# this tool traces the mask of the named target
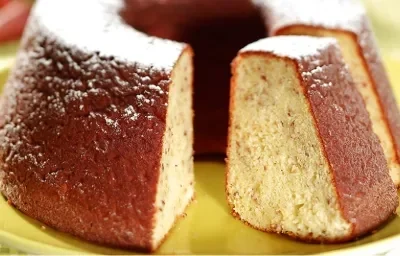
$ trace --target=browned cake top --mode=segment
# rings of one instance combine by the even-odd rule
[[[398,203],[397,194],[393,183],[389,175],[388,169],[382,148],[377,137],[373,132],[371,123],[361,95],[357,91],[352,78],[342,59],[338,45],[334,39],[291,36],[279,36],[263,40],[247,46],[242,52],[266,52],[277,56],[295,61],[299,71],[299,78],[302,82],[304,93],[308,99],[323,148],[332,172],[332,180],[336,188],[343,216],[348,222],[353,224],[355,236],[367,231],[369,227],[378,225],[395,211]]]

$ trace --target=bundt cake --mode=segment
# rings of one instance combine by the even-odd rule
[[[192,146],[193,142],[192,79],[193,74],[192,51],[189,46],[147,36],[133,29],[119,18],[118,12],[123,1],[71,0],[66,1],[38,0],[33,10],[21,44],[16,63],[4,91],[0,109],[0,189],[9,202],[24,213],[54,228],[94,242],[112,246],[150,251],[156,249],[194,196],[193,154]]]
[[[230,0],[83,0],[54,1],[50,0],[36,0],[22,39],[16,63],[6,84],[0,107],[0,190],[9,202],[24,213],[58,230],[69,233],[86,240],[106,245],[155,251],[194,196],[193,154],[226,153],[229,110],[229,96],[231,73],[230,64],[241,48],[267,35],[267,30],[273,35],[285,33],[284,26],[294,12],[290,7],[300,1],[289,1],[281,8],[272,1]],[[307,183],[295,183],[291,172],[282,188],[292,186],[300,193],[291,201],[298,202],[293,210],[309,221],[301,227],[304,233],[293,229],[293,234],[321,240],[329,238],[343,240],[371,229],[390,215],[396,202],[392,187],[385,174],[386,164],[376,138],[371,134],[367,113],[363,110],[360,98],[351,86],[352,82],[339,57],[334,43],[330,41],[292,38],[266,42],[294,43],[320,45],[324,54],[313,56],[315,63],[289,56],[281,57],[261,51],[260,66],[266,59],[281,67],[265,64],[273,69],[264,75],[266,80],[278,78],[297,90],[271,91],[281,102],[276,107],[265,101],[253,111],[264,111],[266,107],[283,110],[284,93],[291,93],[292,99],[300,107],[291,109],[290,115],[305,122],[293,122],[296,132],[311,140],[294,152],[299,159],[284,154],[277,162],[287,163],[298,178],[303,169],[320,164],[322,169],[310,169],[317,175]],[[388,83],[374,47],[370,31],[362,26],[362,32],[347,32],[346,23],[367,26],[364,18],[352,20],[346,15],[340,28],[331,30],[347,39],[338,43],[360,51],[344,52],[346,62],[354,55],[362,66],[359,77],[356,63],[350,65],[357,86],[366,85],[361,94],[373,95],[367,109],[378,106],[377,116],[373,118],[373,126],[382,141],[392,170],[397,169],[398,114]],[[231,133],[229,180],[235,178],[236,173],[232,168],[246,162],[243,181],[252,176],[248,164],[264,169],[264,153],[258,160],[232,145],[241,145],[234,124]],[[270,223],[253,223],[254,219],[269,215],[272,209],[264,209],[247,220],[240,210],[236,212],[256,228],[280,229],[289,232],[288,227],[277,219]],[[348,79],[344,86],[309,86],[310,97],[305,99],[299,83],[309,83],[315,76],[336,83],[340,76]],[[255,94],[240,94],[241,80],[234,88],[234,97],[244,97],[249,103],[267,96],[261,87],[262,79],[251,89]],[[252,62],[254,53],[249,47],[237,57],[234,68],[236,80],[243,64]],[[310,77],[297,78],[293,75],[329,61],[326,56],[336,58],[332,64],[312,72]],[[312,198],[320,206],[310,209],[303,192],[305,184],[316,191]],[[246,124],[248,130],[261,131],[257,136],[282,125],[289,117],[285,117],[272,126],[261,129],[255,124]],[[304,30],[298,33],[310,34],[313,27],[305,24],[299,14],[292,21]],[[256,185],[261,193],[271,193],[268,198],[282,192],[277,187]],[[237,196],[242,192],[228,188],[230,203],[236,207]],[[246,112],[237,107],[243,101],[233,98],[234,114]],[[310,55],[307,49],[290,49],[299,56]],[[281,142],[290,147],[305,140],[293,139]],[[327,216],[333,216],[338,226],[326,226]],[[316,219],[327,227],[320,230],[310,222]],[[308,164],[301,152],[316,159]],[[319,207],[329,214],[311,213]],[[230,186],[239,187],[243,184],[230,180]],[[330,31],[330,24],[323,24],[322,31]],[[317,93],[326,93],[331,96],[319,99]],[[248,116],[265,123],[263,116]],[[255,182],[248,182],[246,189],[254,187]],[[307,224],[315,235],[305,232]],[[352,153],[339,158],[339,152]],[[325,116],[318,116],[325,110],[330,112]],[[275,146],[268,141],[262,147]],[[254,139],[245,143],[261,143]],[[344,125],[343,117],[351,120]],[[277,216],[283,216],[278,209],[276,204]],[[351,164],[354,170],[345,169]]]
[[[378,139],[372,130],[370,120],[362,98],[356,89],[351,76],[342,59],[341,52],[335,39],[303,36],[276,36],[250,44],[240,51],[232,66],[232,78],[226,188],[228,201],[235,215],[250,225],[261,230],[282,233],[307,241],[337,242],[350,240],[374,229],[395,213],[398,202],[397,192],[389,174],[383,151]]]
[[[283,0],[253,0],[263,14],[270,36],[283,35],[306,35],[322,37],[333,37],[338,39],[345,62],[350,68],[351,74],[356,82],[357,88],[363,97],[373,124],[373,130],[378,136],[382,145],[393,181],[398,186],[400,182],[400,114],[389,80],[384,69],[365,9],[359,1],[351,0],[307,0],[303,1]]]

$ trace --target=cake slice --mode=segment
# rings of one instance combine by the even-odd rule
[[[344,63],[336,40],[332,39],[303,36],[277,36],[258,41],[243,48],[233,62],[232,69],[230,120],[228,147],[226,188],[228,201],[234,213],[239,219],[260,230],[287,234],[294,237],[308,241],[335,242],[347,241],[373,230],[393,215],[398,204],[398,199],[395,187],[390,177],[382,148],[377,137],[372,130],[370,119],[361,96],[356,89],[352,78]]]
[[[400,115],[393,91],[381,60],[378,49],[365,9],[358,0],[307,0],[303,1],[291,0],[253,0],[264,14],[267,27],[271,36],[282,35],[307,35],[321,37],[333,37],[337,39],[345,61],[349,68],[357,87],[363,98],[372,121],[373,129],[379,138],[385,154],[391,176],[397,187],[400,183]]]

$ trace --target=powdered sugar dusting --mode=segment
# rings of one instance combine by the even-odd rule
[[[130,116],[135,113],[135,111],[133,107],[134,106],[129,105],[131,106],[128,106],[128,107],[124,109],[125,115],[126,116]]]
[[[136,121],[140,115],[141,114],[137,113],[133,107],[133,106],[130,105],[124,109],[124,117],[126,117],[133,121]]]
[[[122,80],[119,76],[115,76],[115,80],[119,85],[124,86],[129,86],[129,83],[126,81]]]
[[[361,22],[366,14],[365,9],[359,0],[303,0],[299,1],[287,0],[252,0],[256,5],[260,7],[267,20],[267,26],[269,26],[272,34],[278,29],[286,26],[295,25],[321,26],[326,28],[335,29],[340,29],[349,30],[358,33],[361,28]]]
[[[316,67],[310,70],[311,71],[302,72],[301,76],[302,74],[303,79],[308,80],[312,80],[312,85],[311,83],[310,88],[317,88],[315,87],[325,88],[332,87],[333,85],[331,81],[329,81],[329,77],[327,75],[327,71],[326,73],[327,66],[316,66]]]
[[[310,56],[320,55],[320,52],[332,45],[334,45],[338,42],[332,38],[318,38],[307,36],[274,36],[276,37],[265,38],[248,45],[239,52],[252,52],[257,51],[266,52],[282,57],[286,57],[294,59],[301,59]]]
[[[107,0],[72,0],[66,1],[38,0],[32,14],[32,15],[38,23],[40,32],[47,34],[47,37],[57,40],[70,47],[76,47],[77,49],[89,52],[97,52],[103,56],[112,56],[118,59],[136,64],[140,64],[146,67],[150,67],[169,70],[173,67],[185,46],[180,43],[152,37],[138,31],[125,23],[118,13],[122,7],[123,1]],[[74,66],[74,61],[69,62],[73,68],[79,69],[79,66]],[[90,10],[90,18],[88,18],[88,10]],[[58,65],[60,71],[63,65]]]
[[[79,100],[81,100],[88,97],[88,93],[86,92],[79,91],[75,90],[69,90],[69,92],[64,98],[65,102],[67,103]]]
[[[150,84],[149,87],[150,90],[154,90],[158,92],[160,94],[164,94],[164,91],[162,90],[160,86],[155,86],[157,85]]]

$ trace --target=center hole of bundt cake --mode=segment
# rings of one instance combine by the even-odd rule
[[[255,17],[235,18],[215,20],[192,27],[185,31],[181,40],[188,43],[193,47],[195,55],[194,58],[194,100],[195,116],[194,120],[195,130],[195,150],[197,154],[210,153],[225,153],[228,121],[229,90],[230,92],[231,63],[238,51],[247,44],[265,36],[265,29],[257,16]]]
[[[195,155],[215,154],[224,155],[226,151],[229,97],[231,70],[231,63],[239,50],[248,44],[266,36],[266,29],[257,11],[248,9],[235,12],[230,4],[228,13],[221,16],[217,10],[213,10],[213,14],[204,15],[199,13],[204,11],[205,6],[200,7],[198,13],[188,9],[188,15],[194,15],[195,22],[184,16],[184,7],[177,7],[173,10],[167,8],[161,11],[147,12],[136,13],[134,18],[129,12],[122,15],[128,23],[137,29],[150,35],[190,44],[194,51],[194,105],[195,115],[194,120],[195,142]]]

